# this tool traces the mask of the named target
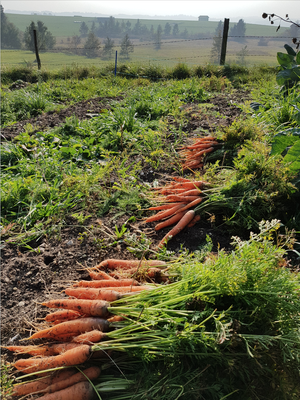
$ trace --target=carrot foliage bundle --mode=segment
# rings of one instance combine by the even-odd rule
[[[180,149],[179,154],[182,159],[182,166],[183,170],[192,170],[197,169],[203,167],[203,161],[206,154],[213,152],[219,144],[214,137],[209,136],[205,137],[194,139],[193,144],[187,145]]]
[[[203,201],[205,195],[202,190],[207,183],[203,181],[194,181],[186,178],[174,177],[172,182],[163,187],[154,188],[156,193],[164,196],[157,199],[163,204],[151,207],[148,209],[158,211],[155,215],[149,217],[144,221],[147,223],[161,221],[155,226],[155,230],[157,231],[170,226],[175,225],[163,238],[158,244],[158,248],[162,248],[171,238],[179,233],[186,227],[191,227],[200,220],[200,216],[192,209]]]

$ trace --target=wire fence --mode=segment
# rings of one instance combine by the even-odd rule
[[[115,62],[115,52],[118,52],[118,63],[147,65],[152,64],[159,66],[171,67],[178,63],[185,63],[190,66],[202,65],[210,63],[218,64],[220,57],[220,38],[208,37],[141,42],[137,39],[131,40],[132,47],[131,52],[125,53],[120,40],[110,48],[110,54],[105,53],[103,42],[96,46],[77,46],[72,43],[64,43],[51,49],[40,53],[41,62],[43,68],[55,69],[55,67],[70,66],[92,66],[104,67]],[[228,36],[226,63],[234,63],[246,66],[261,64],[272,66],[277,65],[277,52],[284,51],[283,47],[285,43],[292,45],[292,37],[286,36]],[[11,49],[2,51],[1,67],[12,67],[36,64],[34,52],[28,50]]]

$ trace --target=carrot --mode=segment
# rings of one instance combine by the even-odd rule
[[[160,223],[155,226],[155,230],[157,231],[178,222],[184,215],[187,211],[182,211],[184,212],[178,212],[180,213],[176,214],[170,218]]]
[[[203,163],[201,161],[200,163],[196,163],[191,166],[183,165],[183,170],[189,170],[201,168],[203,167]]]
[[[157,260],[141,260],[143,261],[137,260],[127,260],[111,259],[107,259],[100,263],[100,267],[105,267],[109,269],[113,269],[120,268],[128,269],[133,267],[144,266],[162,266],[167,264],[163,261]]]
[[[94,331],[87,332],[82,334],[75,337],[74,337],[72,341],[75,343],[86,344],[91,344],[96,343],[102,340],[108,336],[104,333],[98,330],[92,330]]]
[[[76,347],[78,347],[78,344],[74,343],[55,343],[48,346],[50,350],[53,354],[53,355],[60,354],[61,354]]]
[[[15,368],[21,371],[29,374],[48,369],[55,368],[63,366],[71,366],[75,365],[82,364],[87,361],[91,353],[91,348],[87,345],[81,345],[69,350],[62,354],[55,356],[46,357],[42,358],[38,358],[20,359],[13,364]]]
[[[165,195],[174,194],[179,194],[183,193],[187,191],[187,189],[183,188],[170,188],[168,189],[162,189],[160,192],[160,193]],[[178,203],[174,203],[175,205]],[[188,190],[190,190],[189,188]]]
[[[215,149],[212,147],[208,147],[210,148],[205,149],[194,154],[193,157],[197,158],[205,154],[212,152]]]
[[[188,190],[181,193],[180,192],[180,196],[198,196],[202,194],[201,190],[197,189],[190,189]]]
[[[173,228],[167,233],[159,243],[157,247],[160,248],[162,248],[167,242],[170,239],[176,235],[184,229],[191,221],[194,217],[195,216],[195,212],[193,210],[189,210]]]
[[[98,329],[103,331],[107,330],[109,325],[107,321],[101,318],[95,318],[89,317],[91,318],[81,318],[81,319],[64,322],[61,323],[52,327],[41,330],[35,333],[30,337],[26,340],[32,339],[43,338],[50,338],[54,339],[64,334],[67,335],[71,335],[75,336],[84,332],[90,331],[94,329]]]
[[[110,323],[111,323],[123,321],[125,318],[123,316],[117,315],[115,315],[111,317],[106,320]]]
[[[182,212],[188,209],[189,208],[193,207],[201,202],[202,202],[203,198],[204,197],[198,197],[198,198],[188,204],[183,208],[179,211]]]
[[[186,205],[186,203],[181,203],[163,212],[158,213],[155,215],[150,217],[145,220],[145,223],[157,221],[163,219],[172,215],[178,210]]]
[[[196,149],[205,149],[211,147],[213,145],[218,144],[218,142],[214,141],[211,141],[207,142],[203,142],[197,143],[193,145],[186,146],[185,149],[191,150]]]
[[[173,195],[169,195],[166,197],[166,201],[180,201],[180,202],[184,201],[187,203],[182,207],[181,207],[177,210],[175,210],[175,213],[177,213],[179,212],[186,207],[187,204],[199,198],[199,195],[195,196],[185,196]]]
[[[59,391],[53,393],[49,393],[37,399],[40,400],[90,400],[94,399],[94,391],[93,387],[90,382],[80,382],[76,384]]]
[[[186,178],[180,177],[173,177],[174,180],[178,182],[190,182],[190,180]]]
[[[169,209],[175,206],[176,205],[178,204],[176,203],[168,203],[170,204],[165,204],[157,206],[147,208],[149,209],[147,210],[158,210],[156,211],[162,210]]]
[[[101,280],[116,280],[113,278],[109,275],[103,271],[99,270],[99,266],[98,266],[88,269],[90,277],[95,280]]]
[[[98,301],[85,300],[69,299],[62,299],[58,300],[50,300],[41,304],[45,306],[51,308],[60,308],[72,310],[75,310],[83,314],[96,317],[101,317],[105,318],[108,314],[108,309],[109,303],[105,301],[98,300]]]
[[[119,294],[116,290],[112,290],[89,288],[66,288],[65,293],[69,296],[70,296],[74,297],[78,299],[102,300],[109,301],[114,301],[120,299],[121,297],[120,292]]]
[[[28,354],[38,356],[47,356],[55,354],[49,350],[51,349],[45,346],[38,346],[32,345],[30,346],[10,346],[4,347],[4,348],[17,354]]]
[[[44,392],[49,393],[53,393],[74,385],[80,382],[83,382],[88,380],[93,380],[98,378],[101,372],[100,368],[96,366],[92,366],[92,367],[85,369],[82,371],[78,372],[70,377],[70,378],[54,383],[53,384],[48,386],[46,390],[44,390]]]
[[[106,280],[83,281],[81,281],[77,282],[75,286],[84,287],[104,288],[108,287],[111,289],[115,287],[126,286],[137,286],[141,284],[137,281],[133,279],[115,279],[114,281]]]
[[[41,392],[51,385],[67,379],[71,377],[72,375],[76,374],[76,370],[72,368],[73,369],[64,369],[56,371],[49,376],[36,380],[19,384],[14,385],[13,390],[12,396],[24,396],[28,394],[33,394],[37,392]]]
[[[48,314],[45,318],[45,320],[49,322],[53,322],[59,320],[62,322],[63,321],[65,321],[79,318],[83,316],[83,314],[76,311],[70,310],[61,310]]]
[[[199,214],[196,214],[192,221],[186,226],[189,227],[189,228],[194,226],[198,221],[200,221],[201,218]]]

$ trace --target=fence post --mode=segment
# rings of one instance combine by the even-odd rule
[[[117,52],[116,50],[115,61],[115,69],[114,74],[116,77],[117,71]]]
[[[223,34],[222,39],[221,52],[220,61],[220,65],[224,65],[225,63],[226,54],[227,44],[228,35],[229,25],[229,19],[225,18],[224,21]]]
[[[38,64],[38,68],[40,71],[41,67],[41,63],[38,50],[37,37],[37,32],[34,28],[33,32],[34,44],[36,56],[37,64]]]

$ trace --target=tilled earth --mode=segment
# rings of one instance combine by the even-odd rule
[[[133,257],[122,240],[113,242],[112,238],[116,222],[112,222],[112,215],[108,214],[99,221],[88,217],[81,226],[76,220],[70,217],[67,220],[67,225],[61,228],[59,232],[51,237],[44,236],[38,241],[29,243],[33,251],[7,243],[2,247],[1,294],[1,345],[7,345],[12,343],[19,344],[20,339],[30,336],[28,335],[47,313],[40,304],[43,300],[62,296],[61,290],[72,281],[83,279],[88,279],[87,267],[92,267],[106,258],[116,258],[129,259]],[[249,96],[246,92],[237,94],[218,94],[208,100],[210,113],[203,113],[197,104],[189,104],[185,106],[189,117],[184,131],[192,136],[202,131],[213,134],[217,126],[229,126],[241,114],[241,110],[236,104],[242,104]],[[24,130],[25,126],[29,123],[34,127],[34,131],[41,131],[62,124],[66,118],[74,115],[79,119],[86,119],[106,108],[109,109],[111,100],[119,100],[108,98],[94,98],[77,104],[59,112],[45,113],[33,119],[19,122],[2,130],[2,140],[10,140]],[[168,243],[168,249],[179,251],[181,246],[194,251],[205,243],[207,234],[211,237],[215,252],[219,248],[230,249],[231,236],[224,229],[220,230],[207,222],[202,222],[187,231],[182,232]],[[164,236],[165,232],[156,233],[153,228],[154,224],[145,226],[140,220],[128,226],[129,232],[146,233],[155,244]],[[141,179],[148,182],[161,177],[160,171],[154,171],[146,166],[140,173]],[[125,220],[121,218],[116,224],[120,227]],[[90,235],[84,235],[87,229],[94,232]]]

